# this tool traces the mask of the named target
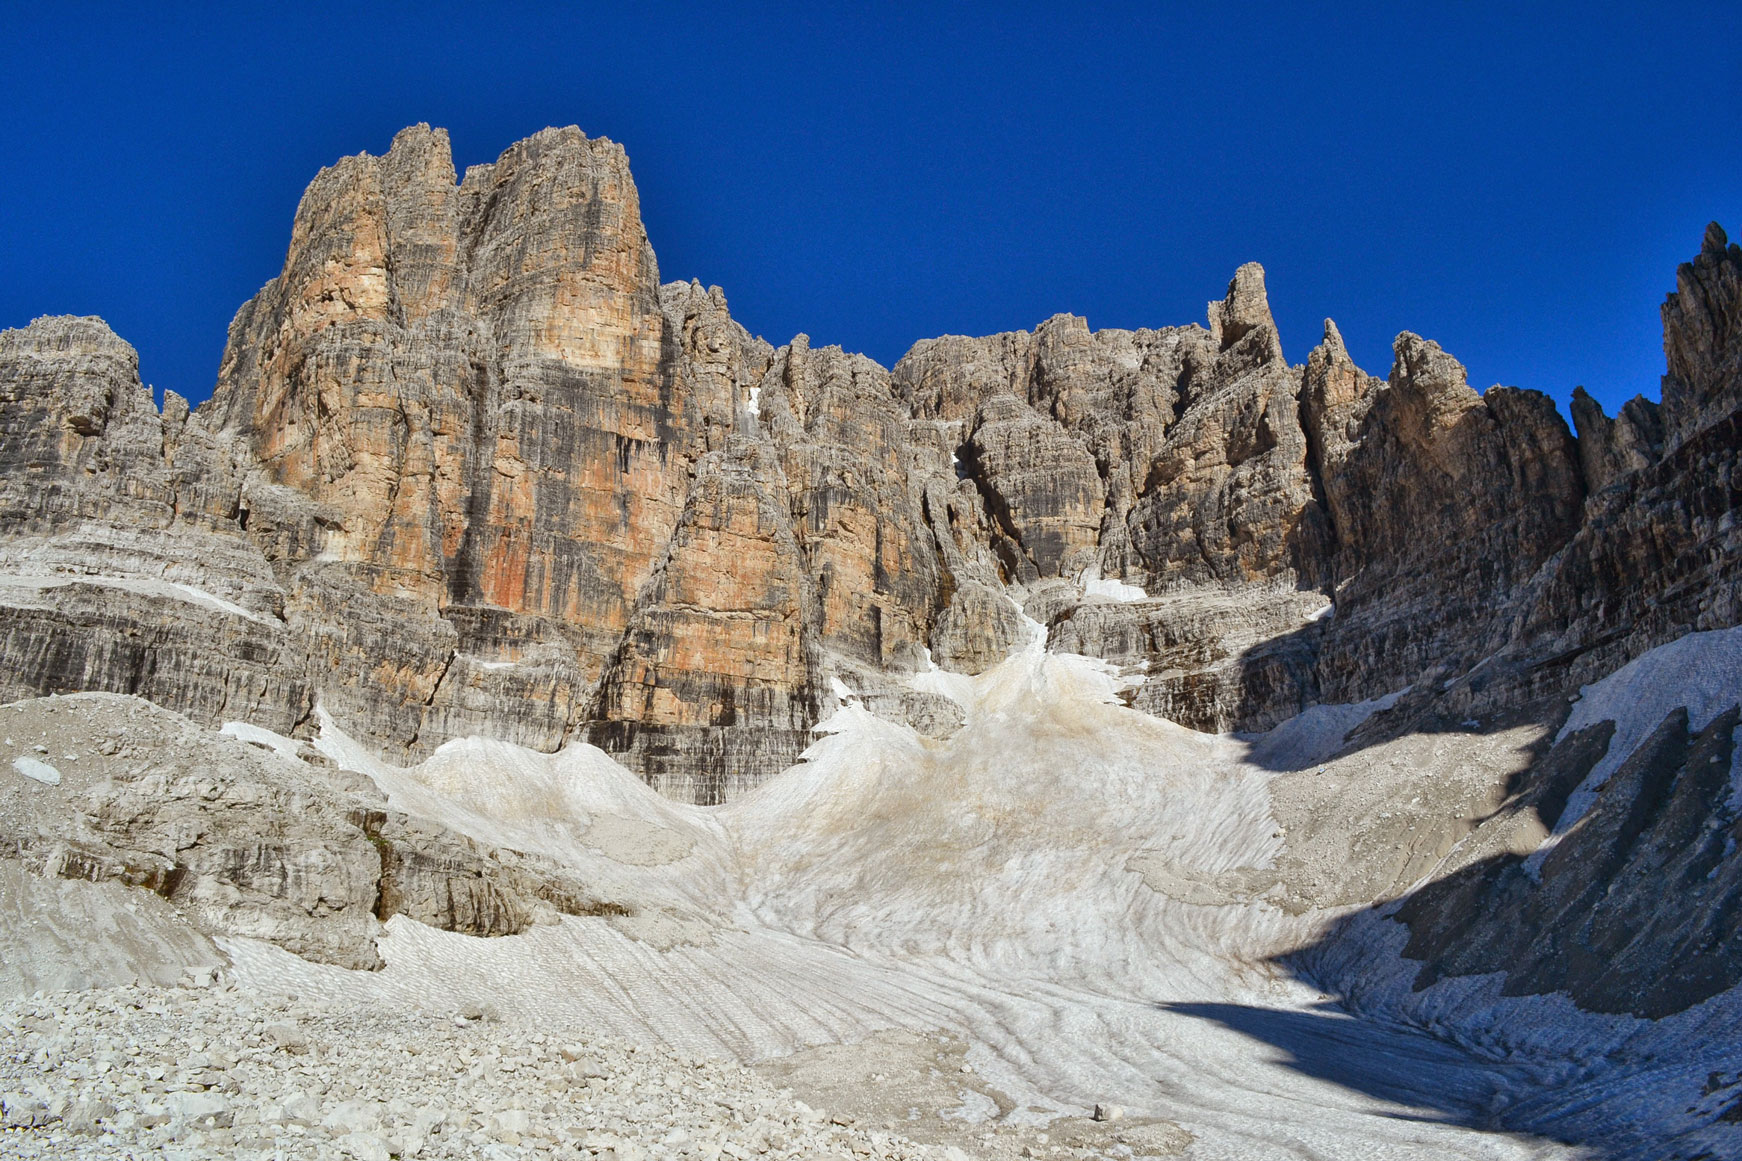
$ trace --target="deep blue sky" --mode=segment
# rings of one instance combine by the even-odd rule
[[[723,284],[739,320],[778,344],[800,330],[891,363],[919,337],[1030,327],[1056,311],[1083,313],[1096,328],[1197,322],[1241,261],[1263,262],[1288,356],[1301,362],[1332,315],[1367,370],[1385,374],[1396,331],[1425,333],[1467,363],[1478,388],[1499,380],[1566,396],[1582,381],[1610,408],[1640,390],[1655,398],[1663,365],[1657,306],[1711,218],[1742,234],[1742,6],[1734,3],[1529,6],[1295,5],[837,7],[577,6],[558,16],[514,5],[367,4],[212,7],[7,5],[0,21],[0,326],[59,312],[99,313],[140,350],[144,378],[201,400],[209,395],[230,315],[280,268],[298,195],[318,168],[347,153],[384,151],[396,129],[421,120],[449,128],[461,168],[548,124],[574,124],[627,145],[663,276]]]

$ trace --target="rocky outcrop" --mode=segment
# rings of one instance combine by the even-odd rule
[[[1519,594],[1506,646],[1507,658],[1520,669],[1516,680],[1530,691],[1570,691],[1611,671],[1637,655],[1691,631],[1726,628],[1742,622],[1742,583],[1738,583],[1738,562],[1742,560],[1742,457],[1742,410],[1687,435],[1657,462],[1623,477],[1589,500],[1584,522],[1548,570]],[[1490,696],[1508,696],[1506,685]]]
[[[869,359],[831,347],[812,349],[802,334],[777,354],[758,394],[758,423],[777,450],[795,538],[803,551],[816,591],[819,639],[828,650],[859,663],[908,672],[920,667],[941,584],[937,556],[920,502],[925,475],[944,471],[942,464],[911,447],[908,414],[895,398],[889,373]]]
[[[1685,707],[1674,711],[1604,784],[1590,812],[1532,869],[1517,855],[1497,854],[1462,867],[1412,896],[1397,913],[1412,931],[1404,955],[1424,962],[1416,977],[1418,989],[1444,976],[1506,972],[1505,995],[1567,992],[1586,1010],[1659,1018],[1677,1012],[1742,982],[1742,945],[1733,938],[1738,916],[1742,916],[1742,861],[1725,856],[1736,813],[1726,802],[1738,709],[1733,707],[1693,734]],[[1508,815],[1530,810],[1551,830],[1559,820],[1568,796],[1606,751],[1614,723],[1607,722],[1564,739],[1535,766]],[[1665,883],[1684,884],[1686,889],[1665,893]]]
[[[75,521],[121,516],[149,527],[167,527],[172,517],[172,493],[163,456],[164,428],[150,392],[139,380],[137,353],[97,318],[41,318],[25,329],[0,331],[0,522],[6,532],[56,533]]]
[[[6,762],[14,764],[0,781],[0,861],[48,879],[120,884],[153,892],[168,902],[176,915],[208,935],[246,936],[270,941],[307,958],[351,968],[380,967],[374,941],[381,921],[399,913],[443,929],[479,936],[511,935],[560,914],[626,914],[548,858],[488,846],[392,809],[367,776],[339,768],[309,745],[289,754],[203,729],[187,719],[130,698],[90,694],[0,704]],[[39,763],[53,774],[51,783],[16,773],[19,760]]]
[[[1386,694],[1433,668],[1456,674],[1479,660],[1514,592],[1573,535],[1581,520],[1585,486],[1573,439],[1546,395],[1497,386],[1480,396],[1468,386],[1463,367],[1432,342],[1406,332],[1395,343],[1396,363],[1383,384],[1354,368],[1334,327],[1327,325],[1325,340],[1313,354],[1306,372],[1307,414],[1337,545],[1332,561],[1336,614],[1326,633],[1318,673],[1324,700],[1353,702]]]
[[[682,353],[678,367],[705,427],[703,442],[710,451],[719,448],[730,433],[756,435],[757,399],[762,378],[771,365],[776,350],[766,341],[752,336],[731,317],[725,295],[718,285],[704,289],[694,281],[665,284],[660,289],[660,302]]]
[[[969,477],[979,483],[996,531],[995,545],[1010,580],[1024,582],[1076,573],[1096,563],[1095,549],[1105,500],[1103,486],[1091,457],[1081,443],[1010,395],[996,395],[983,402],[975,416],[973,432],[961,453]]]
[[[919,420],[931,420],[956,452],[956,473],[975,484],[1000,583],[1034,584],[1088,576],[1172,596],[1163,604],[1085,612],[1083,625],[1064,629],[1056,619],[1075,615],[1049,598],[1029,610],[1047,623],[1054,647],[1077,648],[1147,667],[1151,675],[1138,703],[1200,728],[1257,728],[1314,701],[1313,654],[1292,638],[1284,666],[1272,655],[1244,665],[1239,656],[1270,630],[1284,636],[1302,628],[1299,611],[1323,607],[1323,599],[1289,600],[1288,590],[1311,590],[1327,572],[1328,524],[1315,490],[1300,411],[1301,375],[1287,364],[1268,307],[1261,267],[1250,263],[1237,273],[1224,300],[1210,304],[1209,327],[1090,332],[1083,319],[1057,315],[1035,331],[973,339],[950,337],[919,343],[894,369],[895,386]],[[976,671],[1020,636],[1002,606],[965,587],[940,620],[933,648],[940,661]],[[1227,622],[1226,586],[1252,591],[1261,615]],[[1183,648],[1166,623],[1226,625]],[[1139,641],[1149,642],[1140,658],[1129,650]]]
[[[397,762],[474,733],[550,751],[580,737],[604,747],[669,795],[722,802],[795,761],[845,688],[865,708],[936,734],[955,728],[954,707],[906,683],[931,665],[978,674],[1044,629],[1050,647],[1106,657],[1131,677],[1133,705],[1204,730],[1261,730],[1311,705],[1454,687],[1468,703],[1549,696],[1678,632],[1736,622],[1734,439],[1740,251],[1714,226],[1665,307],[1664,406],[1633,400],[1613,420],[1578,393],[1576,442],[1546,396],[1499,386],[1478,396],[1453,357],[1415,334],[1400,335],[1386,380],[1356,368],[1332,323],[1303,368],[1287,364],[1257,264],[1242,265],[1202,326],[1100,331],[1062,314],[1027,332],[921,341],[892,369],[800,336],[778,349],[737,324],[719,287],[660,282],[623,148],[572,129],[542,131],[456,181],[445,133],[421,125],[400,133],[384,157],[350,156],[316,176],[298,208],[283,270],[235,315],[213,400],[193,413],[178,395],[154,408],[131,349],[97,320],[45,319],[0,341],[0,697],[77,690],[133,692],[210,724],[244,719],[286,734],[309,730],[316,701],[346,730]]]
[[[386,157],[348,157],[316,178],[299,207],[283,272],[237,314],[209,413],[212,427],[248,438],[269,481],[305,496],[317,511],[311,558],[281,561],[316,650],[329,707],[346,725],[414,756],[452,732],[493,731],[493,719],[515,723],[514,738],[546,749],[561,741],[628,624],[633,604],[678,520],[696,439],[624,150],[571,130],[548,130],[512,147],[494,165],[474,167],[457,186],[445,133],[420,126],[400,133]],[[475,663],[503,665],[490,678]]]
[[[1571,402],[1571,412],[1578,439],[1579,456],[1587,492],[1594,494],[1627,475],[1647,467],[1661,456],[1663,444],[1663,428],[1658,405],[1639,395],[1625,403],[1614,419],[1605,415],[1600,405],[1581,387],[1575,387]]]
[[[43,318],[20,330],[0,332],[0,653],[0,699],[95,689],[136,694],[214,722],[239,717],[288,733],[314,702],[298,644],[284,620],[286,595],[259,551],[242,536],[235,522],[212,512],[223,500],[183,487],[190,473],[203,481],[224,475],[228,452],[185,435],[186,404],[171,395],[161,417],[137,372],[137,353],[97,319]]]
[[[1742,409],[1742,246],[1729,242],[1723,227],[1714,221],[1707,226],[1699,256],[1676,269],[1676,291],[1667,297],[1662,307],[1667,372],[1662,381],[1662,401],[1666,446],[1673,448],[1696,431]]]
[[[1142,680],[1129,700],[1132,706],[1199,731],[1264,731],[1318,702],[1315,669],[1323,623],[1315,618],[1328,611],[1322,594],[1283,589],[1246,588],[1219,593],[1193,591],[1134,601],[1092,596],[1067,600],[1049,616],[1048,648],[1107,659]]]
[[[1282,356],[1280,340],[1269,312],[1261,267],[1252,262],[1239,269],[1223,303],[1211,303],[1209,335],[1193,334],[1179,397],[1180,411],[1148,469],[1129,521],[1131,542],[1155,586],[1175,586],[1186,582],[1223,585],[1273,581],[1311,586],[1324,574],[1325,522],[1307,465],[1307,440],[1299,418],[1300,381]]]
[[[813,627],[817,619],[809,572],[791,526],[784,496],[770,491],[770,480],[778,487],[780,468],[766,442],[739,435],[702,459],[679,527],[608,672],[589,740],[629,759],[657,789],[687,801],[714,803],[755,784],[766,771],[791,765],[808,743],[808,729],[819,717],[820,657]]]
[[[1670,435],[1673,392],[1665,395],[1663,445],[1655,445],[1657,410],[1636,399],[1614,420],[1581,428],[1580,449],[1587,465],[1617,445],[1637,452],[1588,499],[1576,530],[1534,576],[1515,590],[1488,641],[1491,658],[1480,673],[1451,682],[1467,712],[1483,713],[1507,704],[1568,695],[1653,648],[1693,632],[1727,628],[1742,622],[1742,526],[1735,515],[1742,506],[1742,407],[1725,411],[1717,402],[1697,410],[1703,423]],[[1685,382],[1711,385],[1711,400],[1722,398],[1730,349],[1717,343],[1687,345],[1685,333],[1666,326],[1666,354]],[[1736,306],[1722,278],[1699,280],[1684,266],[1664,314],[1717,319]],[[1714,231],[1707,230],[1707,252],[1693,265],[1709,273],[1736,248],[1714,255]],[[1694,414],[1683,395],[1683,416]]]
[[[968,581],[953,593],[949,605],[939,619],[933,636],[932,657],[941,667],[957,672],[977,674],[990,668],[1025,640],[1026,629],[1020,611],[1004,593],[980,582]]]

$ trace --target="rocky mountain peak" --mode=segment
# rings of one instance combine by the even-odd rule
[[[1211,334],[1219,350],[1226,351],[1234,347],[1255,331],[1264,337],[1258,340],[1263,358],[1281,361],[1281,345],[1269,307],[1263,267],[1255,262],[1248,262],[1239,267],[1229,285],[1224,300],[1210,303],[1208,311]]]
[[[1722,255],[1726,252],[1728,245],[1728,237],[1720,223],[1712,220],[1707,226],[1703,235],[1701,253],[1712,255]]]
[[[307,731],[315,697],[336,723],[395,762],[474,733],[552,751],[579,737],[596,742],[668,794],[709,803],[736,795],[796,760],[842,683],[875,712],[932,732],[954,728],[948,702],[907,685],[926,665],[979,673],[1043,626],[1050,644],[1142,668],[1140,707],[1201,730],[1262,728],[1317,702],[1373,698],[1498,648],[1523,585],[1576,535],[1588,494],[1612,507],[1637,479],[1672,469],[1671,418],[1720,417],[1736,381],[1737,249],[1713,230],[1664,309],[1670,366],[1663,411],[1636,399],[1613,420],[1576,395],[1577,442],[1543,395],[1500,387],[1478,396],[1455,357],[1406,331],[1387,380],[1359,369],[1331,319],[1303,368],[1284,360],[1259,264],[1241,265],[1203,326],[1093,330],[1086,318],[1061,313],[1026,331],[921,340],[891,369],[800,335],[778,350],[734,321],[724,291],[695,281],[661,284],[623,148],[572,128],[543,130],[456,181],[447,134],[421,124],[398,133],[384,156],[350,156],[319,172],[299,205],[282,271],[235,315],[213,400],[191,416],[177,397],[157,415],[131,349],[97,320],[46,320],[0,337],[0,419],[7,434],[0,551],[28,576],[70,567],[107,580],[73,604],[0,602],[22,650],[9,690],[99,688],[141,693],[195,716],[238,714],[281,732]],[[221,602],[194,605],[168,578]],[[127,611],[95,616],[125,591]],[[1333,597],[1334,620],[1306,622]]]
[[[1601,406],[1581,385],[1574,388],[1570,409],[1578,437],[1579,453],[1587,490],[1592,493],[1600,491],[1624,476],[1647,467],[1662,455],[1663,428],[1659,405],[1639,395],[1628,401],[1613,419],[1606,416]]]
[[[1676,289],[1661,306],[1667,371],[1662,381],[1662,403],[1666,445],[1673,448],[1710,423],[1735,411],[1742,402],[1742,247],[1728,241],[1725,231],[1715,221],[1706,228],[1700,254],[1676,270]]]
[[[1346,434],[1348,411],[1370,397],[1374,381],[1355,365],[1333,320],[1326,318],[1322,340],[1309,354],[1304,374],[1302,399],[1306,409],[1308,429],[1319,433],[1318,438],[1343,438]],[[1332,433],[1333,428],[1341,429],[1339,433]]]

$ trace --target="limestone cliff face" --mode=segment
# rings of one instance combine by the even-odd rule
[[[921,666],[940,581],[936,552],[919,501],[919,482],[927,472],[944,470],[935,457],[910,464],[909,416],[893,394],[889,373],[865,356],[847,354],[837,347],[814,349],[803,334],[777,353],[759,391],[757,421],[777,450],[793,529],[815,584],[821,643],[846,660],[878,668],[910,671]]]
[[[895,386],[918,419],[932,421],[956,451],[956,470],[976,486],[999,582],[1040,587],[1025,611],[1043,622],[1053,645],[1106,657],[1148,674],[1136,704],[1200,729],[1261,728],[1316,700],[1311,650],[1243,659],[1261,640],[1297,631],[1323,597],[1293,598],[1297,589],[1311,592],[1327,571],[1327,521],[1315,492],[1299,410],[1300,372],[1287,365],[1267,303],[1262,269],[1252,263],[1237,272],[1224,300],[1210,304],[1210,327],[1091,332],[1083,319],[1059,315],[1031,333],[931,340],[917,345],[894,369]],[[1009,645],[957,652],[961,639],[1006,642],[1019,636],[973,588],[954,597],[937,630],[944,660],[973,670]],[[1155,596],[1143,602],[1074,599],[1050,580],[1109,579]],[[1239,603],[1223,599],[1230,586],[1245,594]]]
[[[331,707],[345,722],[415,753],[428,748],[427,725],[440,737],[483,729],[493,717],[515,722],[513,739],[546,748],[560,744],[628,624],[635,601],[676,525],[698,444],[624,150],[569,130],[546,130],[456,182],[445,133],[420,127],[400,133],[386,157],[349,157],[316,178],[299,208],[283,273],[242,309],[232,327],[209,422],[250,439],[265,479],[310,499],[318,512],[305,559],[290,559],[295,615],[311,627]]]
[[[1299,419],[1300,377],[1287,365],[1267,304],[1262,269],[1254,263],[1240,267],[1223,302],[1210,304],[1211,332],[1193,343],[1180,393],[1181,410],[1150,467],[1130,523],[1132,543],[1157,584],[1279,582],[1312,586],[1323,576],[1326,531],[1323,512],[1315,497],[1307,463],[1307,441]]]
[[[1407,333],[1398,337],[1390,379],[1382,383],[1354,369],[1333,326],[1308,364],[1308,413],[1337,544],[1333,562],[1336,611],[1324,644],[1319,672],[1322,694],[1334,702],[1380,696],[1438,665],[1453,673],[1481,658],[1498,612],[1540,565],[1565,544],[1580,524],[1585,489],[1575,441],[1547,396],[1500,386],[1480,395],[1468,386],[1463,367],[1432,342]]]
[[[0,609],[0,699],[91,689],[132,693],[212,719],[245,718],[288,732],[312,707],[313,691],[303,680],[302,652],[283,621],[285,595],[258,551],[222,516],[215,525],[200,493],[183,487],[190,463],[201,479],[225,474],[214,467],[224,453],[185,435],[186,405],[172,394],[161,417],[138,377],[136,352],[98,319],[44,318],[21,330],[0,331]]]
[[[0,332],[0,455],[4,456],[4,474],[0,476],[0,520],[7,531],[56,531],[69,522],[125,510],[130,517],[161,527],[171,521],[170,490],[163,458],[163,425],[149,391],[139,382],[136,352],[97,318],[43,318],[27,329]]]
[[[1672,447],[1696,432],[1742,407],[1742,246],[1729,242],[1723,228],[1716,221],[1707,226],[1699,256],[1676,269],[1676,289],[1662,305],[1665,351],[1668,370],[1661,383],[1666,443]]]
[[[1058,315],[1036,331],[981,339],[948,338],[919,343],[894,369],[896,385],[917,416],[957,424],[968,456],[963,471],[984,490],[1007,580],[1026,581],[1079,573],[1087,567],[1152,588],[1231,583],[1315,583],[1323,571],[1324,514],[1314,498],[1297,399],[1301,376],[1287,365],[1268,306],[1261,267],[1250,263],[1239,270],[1223,301],[1210,304],[1210,328],[1090,332],[1082,319]]]
[[[1478,395],[1449,353],[1405,333],[1386,379],[1356,368],[1332,323],[1303,368],[1287,364],[1257,264],[1241,266],[1202,326],[1097,331],[1065,314],[1026,332],[920,341],[893,369],[799,336],[779,348],[744,330],[717,287],[660,282],[623,149],[571,129],[543,131],[456,180],[445,133],[421,126],[399,133],[385,157],[351,156],[319,174],[299,205],[283,270],[236,314],[212,401],[195,412],[171,392],[158,413],[130,348],[97,320],[45,319],[0,339],[0,697],[80,689],[135,692],[208,723],[244,718],[286,733],[308,729],[316,702],[391,760],[418,758],[455,736],[482,734],[545,749],[591,739],[676,798],[718,803],[795,761],[844,687],[866,707],[931,734],[954,729],[955,707],[906,683],[928,665],[980,673],[1041,629],[1050,647],[1105,657],[1132,677],[1132,705],[1202,730],[1261,730],[1311,705],[1433,688],[1466,705],[1555,694],[1681,631],[1737,623],[1736,473],[1742,254],[1715,225],[1664,308],[1667,366],[1662,409],[1639,399],[1612,419],[1576,394],[1577,440],[1545,396],[1498,386]]]
[[[633,760],[657,789],[690,802],[716,803],[757,783],[766,770],[790,766],[809,743],[808,730],[820,715],[816,597],[781,491],[779,466],[766,442],[739,436],[704,457],[677,531],[607,674],[590,740]]]

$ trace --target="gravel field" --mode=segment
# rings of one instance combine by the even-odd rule
[[[251,996],[220,986],[151,990],[132,988],[45,994],[0,1006],[0,1089],[6,1123],[0,1153],[27,1158],[358,1158],[500,1158],[562,1156],[617,1158],[964,1157],[959,1148],[930,1148],[893,1135],[838,1124],[733,1061],[693,1058],[571,1029],[560,1036],[506,1023],[479,1007],[445,1016],[394,1013],[283,996]]]

